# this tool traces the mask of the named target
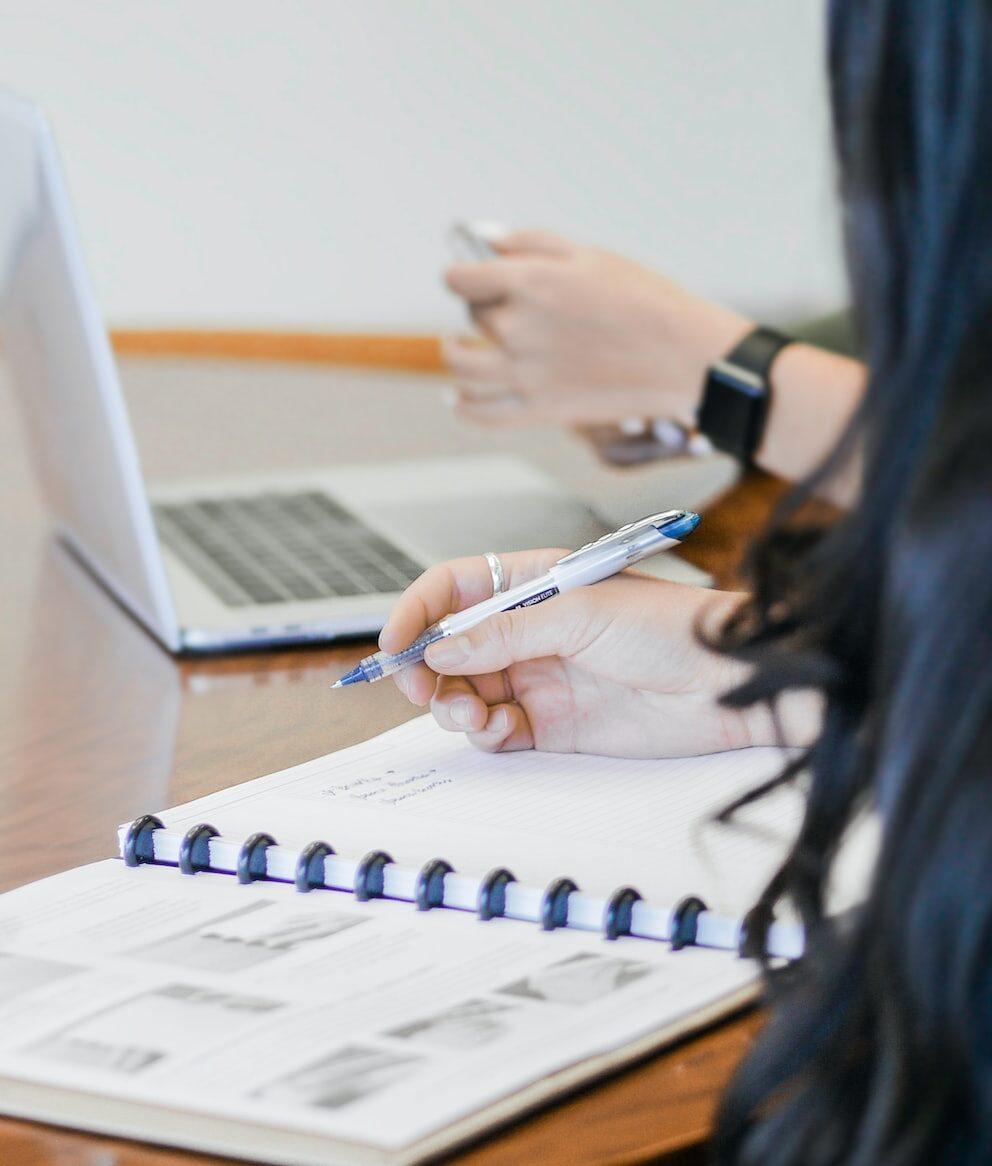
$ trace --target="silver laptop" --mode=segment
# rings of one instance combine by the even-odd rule
[[[86,277],[51,131],[36,105],[0,92],[0,319],[3,353],[24,414],[37,470],[63,540],[116,597],[172,652],[214,652],[253,646],[309,642],[377,632],[398,594],[430,563],[457,555],[547,545],[578,546],[605,531],[593,514],[541,472],[516,459],[475,457],[330,467],[315,473],[277,474],[182,484],[147,493],[111,350]]]

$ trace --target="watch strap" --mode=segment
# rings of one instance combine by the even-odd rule
[[[767,386],[771,365],[781,349],[793,341],[791,337],[770,328],[759,326],[750,331],[733,350],[725,358],[724,363],[745,369],[761,377]]]

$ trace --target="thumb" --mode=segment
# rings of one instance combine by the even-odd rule
[[[551,603],[496,614],[469,631],[432,644],[425,653],[425,663],[437,673],[448,675],[476,675],[501,671],[513,663],[552,656],[573,654],[576,649],[577,631],[574,606],[556,599]]]
[[[491,239],[491,244],[496,251],[504,255],[540,255],[558,258],[567,258],[575,252],[577,246],[567,238],[542,229],[524,229],[510,232]]]

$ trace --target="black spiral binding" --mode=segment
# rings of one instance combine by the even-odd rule
[[[358,901],[366,901],[383,896],[384,884],[384,867],[394,862],[387,852],[380,850],[372,850],[359,863],[355,874],[353,894]]]
[[[698,916],[707,909],[706,905],[703,900],[696,896],[688,896],[677,904],[673,912],[670,927],[670,942],[672,950],[676,951],[695,944],[697,935]]]
[[[767,932],[774,919],[774,912],[770,905],[759,903],[748,911],[743,917],[738,933],[737,955],[742,959],[761,959],[766,953]]]
[[[132,867],[154,862],[153,831],[166,828],[158,817],[148,814],[136,818],[127,829],[122,848],[125,865]],[[631,934],[633,906],[643,898],[635,888],[623,885],[612,893],[603,912],[603,938],[609,942]],[[200,823],[186,831],[179,846],[178,869],[189,876],[210,869],[209,842],[220,833],[210,824]],[[480,881],[477,899],[477,917],[484,922],[505,915],[507,886],[518,881],[509,869],[497,866]],[[740,958],[759,958],[764,955],[768,929],[775,918],[771,907],[759,903],[744,916],[739,929],[737,950]],[[353,893],[358,902],[384,897],[384,869],[394,861],[384,850],[371,850],[356,866]],[[568,925],[568,897],[580,888],[572,879],[563,876],[552,881],[541,896],[540,921],[541,930],[552,931]],[[673,952],[696,943],[699,916],[709,908],[699,896],[687,896],[676,905],[671,917],[669,939]],[[267,877],[267,848],[278,844],[271,835],[258,831],[247,838],[239,851],[236,871],[239,882],[246,884]],[[417,874],[414,903],[420,912],[443,906],[444,877],[454,869],[445,859],[436,858],[425,864]],[[328,843],[317,840],[305,845],[297,859],[294,880],[295,888],[303,893],[324,885],[324,860],[336,852]]]
[[[131,823],[125,836],[123,848],[123,860],[128,867],[136,867],[144,863],[154,863],[153,830],[165,828],[160,819],[153,815],[147,814],[139,817]]]
[[[540,912],[540,923],[542,930],[551,931],[567,925],[568,917],[568,899],[570,894],[579,889],[576,883],[568,877],[554,879],[549,885],[542,896]]]
[[[184,836],[180,845],[178,863],[180,872],[187,875],[193,875],[200,871],[207,871],[210,867],[209,839],[219,836],[219,832],[210,825],[201,823],[190,828]]]
[[[297,860],[294,879],[296,890],[305,894],[315,888],[324,886],[324,862],[325,858],[335,853],[330,845],[320,840],[316,840],[307,844],[300,853]]]
[[[454,868],[444,859],[436,858],[425,864],[418,873],[415,888],[415,903],[418,911],[426,911],[443,905],[444,887],[444,878],[446,874],[452,873]]]
[[[605,940],[614,941],[619,937],[630,935],[632,923],[632,911],[634,904],[643,898],[635,888],[628,886],[622,886],[613,892],[607,904],[604,912],[603,935]]]
[[[262,832],[255,832],[247,838],[239,852],[236,872],[239,883],[247,884],[267,877],[267,859],[266,852],[269,846],[277,845],[276,840],[269,834]]]
[[[514,875],[507,868],[499,867],[490,871],[480,883],[477,899],[477,914],[479,919],[485,921],[503,916],[506,908],[505,895],[507,886],[517,881]]]

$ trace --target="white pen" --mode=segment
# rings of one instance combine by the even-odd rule
[[[600,582],[681,541],[695,529],[700,520],[699,515],[684,509],[655,514],[626,525],[571,553],[554,564],[544,575],[498,594],[478,604],[447,616],[428,627],[405,649],[395,654],[379,651],[361,660],[358,666],[337,681],[332,687],[338,688],[364,682],[373,683],[423,660],[425,649],[432,643],[469,630],[496,613],[539,604],[566,591]]]

